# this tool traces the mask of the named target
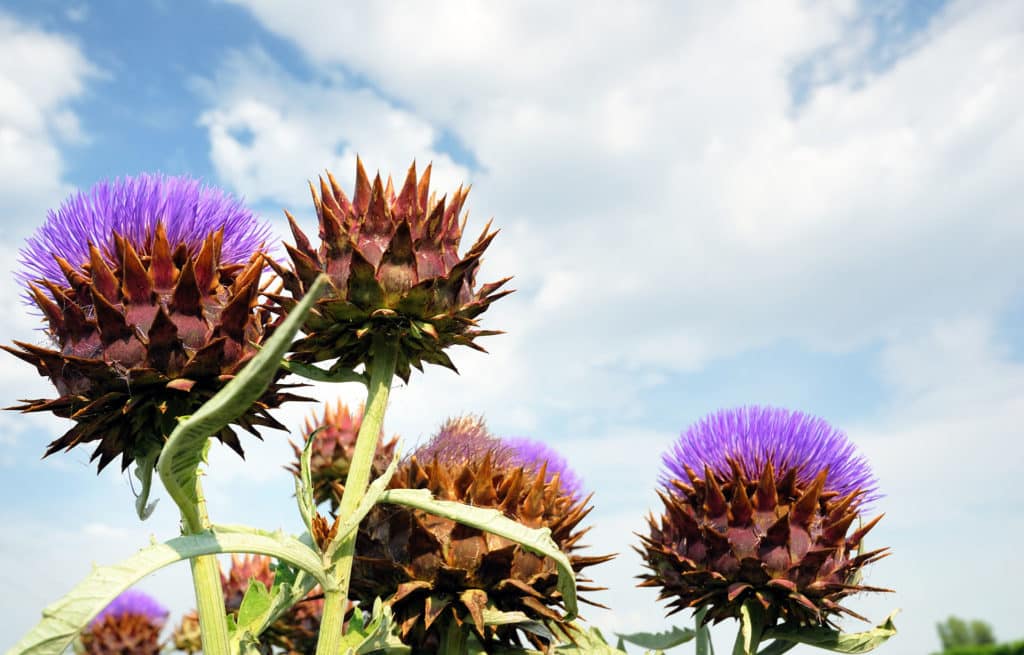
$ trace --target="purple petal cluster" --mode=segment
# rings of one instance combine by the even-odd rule
[[[499,438],[490,433],[482,417],[468,415],[447,420],[432,439],[413,453],[418,460],[426,462],[436,460],[441,463],[451,465],[481,460],[489,453],[493,464],[500,467],[522,467],[536,472],[545,462],[547,465],[545,478],[548,482],[558,473],[562,492],[573,497],[580,497],[583,487],[581,478],[571,469],[566,459],[544,443],[526,438]]]
[[[559,485],[564,494],[577,498],[583,493],[583,482],[579,475],[571,469],[565,457],[543,442],[527,438],[519,437],[502,440],[512,452],[512,458],[515,464],[527,468],[537,469],[546,464],[546,481],[550,481],[557,474],[559,478]]]
[[[153,598],[144,592],[132,588],[123,592],[116,598],[93,619],[91,626],[99,623],[108,617],[118,618],[122,616],[131,614],[144,616],[154,623],[163,623],[168,615],[168,610]]]
[[[808,484],[824,469],[829,469],[824,488],[844,496],[859,489],[862,493],[861,502],[868,503],[879,498],[876,479],[868,463],[844,433],[818,417],[786,409],[757,406],[721,410],[709,415],[690,427],[662,457],[665,468],[661,481],[666,484],[673,479],[687,480],[686,467],[690,467],[699,477],[703,477],[705,464],[716,474],[726,478],[732,475],[729,460],[735,460],[749,477],[756,479],[770,461],[777,471],[793,468],[797,469],[797,479]]]
[[[453,465],[480,460],[490,453],[494,464],[504,465],[508,461],[510,453],[502,441],[490,433],[482,417],[470,415],[448,419],[428,442],[412,453],[422,462],[429,462],[435,460],[442,464]]]
[[[202,185],[200,181],[186,176],[166,176],[158,174],[142,174],[138,176],[97,183],[87,191],[74,193],[55,211],[50,211],[45,222],[27,242],[19,254],[20,271],[16,276],[24,283],[46,279],[63,286],[67,281],[54,257],[58,255],[77,268],[89,261],[89,243],[93,243],[115,263],[113,233],[118,233],[127,239],[142,255],[149,254],[150,241],[158,223],[163,223],[172,246],[185,242],[191,255],[196,255],[203,239],[215,230],[224,229],[221,259],[223,263],[244,263],[270,238],[270,225],[260,221],[236,198],[216,188]]]

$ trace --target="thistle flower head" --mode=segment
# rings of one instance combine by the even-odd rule
[[[666,470],[659,493],[665,509],[661,517],[649,516],[649,534],[641,536],[640,552],[650,572],[641,576],[641,586],[661,588],[660,598],[670,600],[671,614],[686,608],[708,608],[707,619],[717,621],[738,616],[744,603],[760,604],[770,627],[779,621],[801,625],[831,624],[831,618],[842,613],[862,618],[839,601],[858,591],[888,591],[859,584],[861,568],[889,553],[887,548],[865,552],[861,541],[880,516],[849,532],[855,521],[860,521],[866,500],[878,498],[877,484],[867,464],[844,435],[820,419],[789,410],[749,407],[715,413],[691,427],[663,457]]]
[[[355,193],[350,201],[330,173],[312,191],[318,219],[321,242],[316,248],[288,214],[296,245],[286,247],[293,263],[291,270],[270,261],[293,298],[277,298],[285,311],[291,308],[322,272],[330,278],[333,289],[316,304],[305,325],[306,336],[293,344],[293,358],[303,362],[316,362],[338,358],[334,370],[348,370],[368,362],[375,336],[385,336],[398,342],[397,374],[407,382],[412,367],[421,368],[424,362],[455,368],[445,351],[451,345],[463,345],[482,350],[474,340],[497,332],[477,329],[477,319],[494,301],[510,292],[500,290],[508,278],[476,288],[476,274],[484,251],[496,234],[488,226],[464,256],[458,252],[466,217],[461,214],[469,189],[458,188],[451,197],[436,198],[429,190],[430,166],[420,178],[413,164],[397,194],[389,177],[386,185],[378,174],[371,184],[361,162],[357,161]]]
[[[92,454],[100,470],[120,454],[123,468],[139,457],[153,460],[179,417],[192,412],[211,397],[253,357],[270,326],[271,315],[257,304],[265,255],[261,243],[268,230],[235,200],[192,179],[143,176],[99,184],[73,196],[37,231],[20,255],[25,268],[20,274],[30,298],[43,313],[50,347],[21,342],[5,349],[35,367],[56,386],[59,398],[26,400],[14,410],[50,412],[75,421],[73,428],[49,445],[46,455],[87,442],[100,442]],[[296,397],[281,391],[286,387],[275,382],[252,408],[234,422],[256,435],[255,425],[283,428],[266,410]],[[225,427],[216,436],[241,454],[241,445],[233,429]]]
[[[520,611],[532,619],[563,624],[555,563],[506,539],[413,509],[390,507],[386,510],[375,508],[359,529],[352,585],[353,593],[363,602],[380,596],[390,603],[399,622],[403,641],[417,652],[435,652],[441,635],[453,624],[475,631],[486,644],[519,644],[521,639],[515,626],[487,626],[482,619],[484,610]],[[580,522],[591,511],[587,500],[566,492],[556,475],[547,475],[547,453],[538,448],[506,443],[490,434],[480,417],[451,418],[430,441],[401,462],[390,487],[428,489],[436,498],[496,509],[531,528],[547,527],[577,572],[611,557],[579,555]],[[529,634],[525,636],[540,648],[548,646],[541,640]],[[581,576],[583,592],[596,590]],[[561,462],[561,472],[571,479],[571,471]]]
[[[120,655],[127,653],[142,655],[157,655],[161,649],[159,635],[169,612],[154,599],[141,591],[127,590],[121,594],[93,619],[80,636],[81,651],[89,655]]]
[[[306,419],[303,434],[306,440],[315,434],[310,459],[310,470],[313,487],[313,495],[317,505],[330,500],[332,513],[336,512],[341,500],[362,421],[363,408],[353,411],[339,399],[336,403],[327,405],[322,416],[314,414]],[[371,478],[375,478],[382,474],[391,463],[398,440],[397,436],[385,440],[382,434],[377,446],[372,466]],[[301,474],[302,445],[291,442],[296,460],[287,468],[297,477]]]

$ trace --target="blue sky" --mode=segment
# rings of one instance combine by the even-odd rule
[[[492,215],[501,230],[481,273],[488,279],[513,274],[518,292],[487,312],[485,324],[509,332],[485,344],[492,354],[457,353],[461,376],[435,369],[396,390],[387,428],[413,445],[453,414],[484,413],[495,433],[545,438],[567,454],[597,493],[593,547],[623,554],[600,575],[614,612],[590,616],[611,631],[660,626],[651,594],[630,588],[639,563],[628,548],[654,498],[659,454],[687,425],[719,407],[750,403],[777,404],[816,413],[843,427],[874,463],[887,496],[875,541],[895,548],[868,578],[899,593],[855,605],[876,620],[900,606],[902,635],[885,651],[911,654],[938,649],[933,623],[950,614],[989,619],[1001,638],[1020,637],[1013,580],[1022,581],[1012,544],[1024,537],[1024,498],[1017,483],[1024,461],[1020,427],[1024,420],[1024,274],[1017,259],[1024,243],[1024,198],[1017,179],[1024,157],[1024,9],[1015,2],[757,3],[634,3],[614,11],[584,2],[553,16],[546,3],[489,6],[442,2],[341,9],[330,3],[228,2],[6,3],[0,11],[0,200],[5,236],[0,254],[9,270],[19,244],[70,191],[108,177],[153,170],[197,175],[239,194],[279,228],[283,206],[313,225],[305,182],[327,168],[350,188],[357,152],[370,168],[403,172],[409,161],[433,161],[438,189],[471,181],[471,231]],[[0,617],[0,633],[18,636],[95,561],[113,562],[149,539],[173,536],[177,522],[168,500],[145,525],[133,519],[130,481],[110,470],[97,479],[83,451],[39,461],[44,445],[62,431],[58,420],[0,415],[0,489],[12,500],[1,509],[0,555],[20,564],[0,573],[26,599]],[[208,484],[215,520],[298,530],[287,473],[287,435],[268,434],[242,462],[215,447]],[[4,403],[50,393],[44,382],[12,358],[0,366]],[[186,568],[163,572],[143,583],[179,612],[191,606]],[[36,319],[17,310],[0,317],[3,341],[38,339]],[[317,397],[359,399],[358,388],[315,388]],[[15,309],[19,291],[3,272],[0,299]],[[297,428],[308,409],[291,408],[281,418]]]

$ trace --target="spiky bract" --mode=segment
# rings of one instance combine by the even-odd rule
[[[336,512],[342,497],[362,419],[363,410],[351,411],[339,398],[334,405],[328,404],[321,418],[315,414],[306,419],[303,433],[305,441],[315,433],[311,454],[310,467],[314,499],[317,504],[330,501],[331,513]],[[397,436],[389,439],[380,438],[372,465],[371,478],[375,478],[384,472],[394,457],[394,451],[398,441]],[[297,477],[300,473],[301,445],[291,442],[297,460],[287,468]]]
[[[473,340],[497,332],[477,329],[476,318],[507,291],[499,291],[508,278],[475,289],[475,278],[483,253],[495,235],[488,226],[464,256],[457,253],[466,217],[459,217],[469,189],[459,188],[450,199],[437,199],[429,190],[430,166],[418,179],[414,163],[397,195],[389,179],[385,186],[379,175],[370,183],[360,160],[357,164],[355,191],[351,202],[329,172],[326,181],[321,177],[319,192],[311,186],[318,217],[321,244],[315,249],[289,213],[295,246],[285,245],[293,263],[292,270],[272,263],[293,298],[278,299],[287,310],[302,296],[321,272],[329,275],[333,290],[317,303],[305,325],[306,336],[293,344],[293,358],[304,363],[338,359],[331,370],[350,370],[369,361],[375,337],[384,337],[398,342],[397,375],[407,381],[413,366],[421,370],[424,361],[455,369],[444,349],[457,344],[483,350]]]
[[[555,562],[530,552],[507,539],[416,510],[402,507],[377,506],[361,526],[357,542],[351,593],[365,603],[379,596],[392,605],[404,642],[413,647],[413,653],[435,653],[441,636],[453,623],[462,629],[475,630],[486,648],[521,643],[515,626],[487,626],[482,618],[484,610],[520,611],[535,620],[552,621],[565,628]],[[480,429],[463,435],[453,433],[451,422],[435,439],[403,461],[391,482],[391,488],[428,488],[435,497],[500,510],[507,516],[533,528],[549,527],[553,540],[567,553],[575,571],[609,560],[610,556],[580,556],[579,540],[586,531],[577,527],[590,510],[589,498],[579,499],[563,492],[556,475],[549,481],[543,463],[539,468],[514,463],[511,449]],[[547,648],[546,642],[528,633],[526,637],[539,647]],[[594,591],[583,577],[580,591]]]
[[[708,608],[707,621],[738,617],[743,603],[754,602],[764,610],[768,626],[781,622],[810,625],[831,624],[831,619],[840,613],[860,617],[839,602],[858,591],[887,591],[859,584],[861,568],[887,554],[887,547],[865,552],[860,544],[880,516],[850,532],[855,521],[859,521],[867,497],[878,492],[872,474],[844,436],[819,419],[783,410],[747,408],[721,412],[692,427],[665,457],[668,481],[659,493],[665,509],[660,517],[649,516],[649,535],[642,535],[639,551],[651,572],[641,575],[641,586],[660,588],[660,599],[669,599],[670,614],[686,608]],[[700,452],[707,461],[693,460]]]
[[[168,614],[168,610],[148,595],[138,590],[128,590],[121,594],[93,619],[80,636],[81,650],[88,655],[155,655],[161,651],[160,634]]]
[[[136,458],[155,455],[181,415],[190,414],[223,387],[255,353],[270,328],[271,314],[258,306],[264,252],[254,239],[266,229],[231,200],[188,179],[141,177],[96,187],[69,200],[38,232],[22,254],[26,261],[44,256],[58,268],[59,280],[44,262],[22,274],[42,276],[26,283],[32,300],[44,314],[50,347],[21,342],[5,349],[33,365],[58,388],[59,398],[26,400],[16,408],[27,412],[48,411],[76,422],[70,430],[49,445],[46,455],[87,442],[99,441],[92,455],[101,470],[119,454],[124,469]],[[281,391],[285,387],[275,382],[236,424],[256,435],[255,425],[283,428],[266,410],[296,397]],[[241,454],[241,444],[230,426],[216,436]],[[71,238],[81,229],[77,245]],[[166,224],[163,217],[177,220]]]

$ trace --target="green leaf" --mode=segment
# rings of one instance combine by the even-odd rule
[[[467,505],[460,503],[435,499],[427,489],[391,489],[381,494],[379,502],[408,506],[498,535],[515,542],[527,549],[542,556],[549,557],[555,562],[558,569],[558,587],[562,595],[566,610],[566,620],[571,620],[578,615],[575,576],[568,558],[553,540],[549,528],[533,529],[511,520],[499,511]]]
[[[893,621],[898,609],[888,616],[884,622],[871,630],[855,633],[843,633],[824,626],[813,626],[807,627],[782,625],[768,629],[765,633],[765,638],[809,645],[824,649],[842,653],[868,653],[898,633]]]
[[[520,611],[505,612],[489,608],[482,611],[484,625],[512,625],[523,631],[531,633],[553,642],[556,638],[545,623],[532,618]]]
[[[561,631],[561,641],[571,642],[556,646],[552,651],[555,655],[625,655],[624,651],[618,649],[610,645],[598,628],[594,627],[584,630],[577,625],[577,629],[572,632],[571,639]]]
[[[359,382],[364,385],[368,385],[368,379],[365,373],[358,373],[348,370],[328,371],[311,364],[285,360],[281,363],[281,367],[289,372],[314,381],[323,382],[341,383],[352,382]]]
[[[135,506],[138,517],[143,521],[149,518],[156,507],[158,499],[149,504],[148,500],[151,494],[153,471],[157,458],[160,452],[160,448],[153,448],[148,452],[136,455],[136,465],[134,473],[141,485],[140,493],[136,498]]]
[[[116,565],[97,567],[69,593],[43,610],[43,618],[36,626],[8,651],[8,655],[60,655],[97,614],[121,593],[150,573],[168,565],[195,557],[220,553],[258,553],[281,559],[310,572],[316,581],[328,588],[335,584],[323,568],[318,554],[299,540],[279,532],[273,533],[246,528],[217,526],[212,529],[149,546]]]
[[[411,652],[410,648],[404,645],[395,633],[395,627],[394,618],[390,606],[384,605],[378,597],[368,618],[360,616],[360,622],[350,621],[348,632],[341,639],[342,652],[348,655],[405,655]]]
[[[790,642],[782,640],[776,640],[758,652],[758,655],[782,655],[798,645],[796,642]]]
[[[240,605],[236,622],[239,629],[244,630],[249,629],[251,625],[255,625],[269,610],[271,606],[271,593],[261,581],[252,579]]]
[[[303,298],[246,366],[214,396],[190,416],[182,418],[164,445],[157,468],[162,482],[182,512],[189,527],[202,525],[196,506],[198,502],[196,494],[197,469],[203,457],[203,450],[211,436],[246,412],[269,386],[294,338],[310,309],[327,287],[328,279],[321,275]]]
[[[314,492],[311,474],[311,453],[316,437],[326,426],[313,431],[308,437],[300,458],[300,475],[295,482],[295,495],[301,517],[307,530],[312,533],[313,529],[312,525],[313,519],[317,514]]]
[[[669,631],[654,633],[642,633],[622,634],[616,633],[618,637],[626,642],[648,649],[663,650],[675,647],[691,640],[696,636],[693,630],[674,627]]]
[[[764,631],[763,609],[752,602],[747,602],[740,607],[740,627],[733,650],[733,655],[755,655]]]

